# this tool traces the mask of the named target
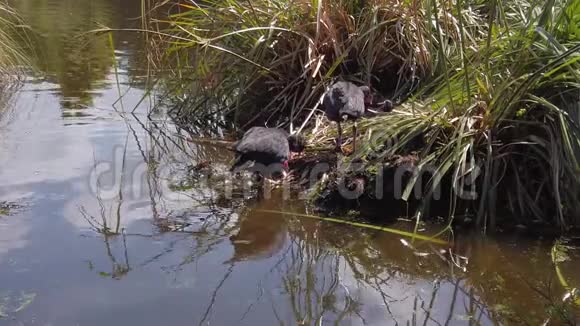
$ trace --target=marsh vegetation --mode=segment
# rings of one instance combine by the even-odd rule
[[[366,165],[365,178],[372,180],[379,170],[376,166],[408,154],[410,146],[420,138],[420,146],[412,146],[416,171],[406,182],[401,200],[407,202],[423,170],[432,173],[421,190],[423,199],[416,204],[415,217],[428,216],[431,198],[436,190],[467,182],[474,184],[478,197],[465,203],[451,188],[447,193],[447,216],[451,221],[457,214],[470,214],[478,227],[492,230],[500,224],[554,226],[565,231],[580,224],[580,62],[580,0],[558,0],[538,2],[522,0],[498,1],[407,1],[387,0],[365,1],[248,1],[216,0],[207,3],[189,4],[168,2],[151,10],[161,19],[149,21],[157,67],[166,68],[167,74],[159,82],[166,89],[174,118],[182,125],[199,131],[200,122],[215,121],[217,126],[244,130],[254,125],[280,126],[309,135],[311,147],[330,146],[336,131],[320,114],[320,100],[327,86],[339,78],[371,86],[382,97],[392,99],[396,105],[394,112],[367,119],[360,124],[368,145],[341,163],[363,160]]]

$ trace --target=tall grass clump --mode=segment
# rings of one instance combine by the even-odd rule
[[[434,6],[427,8],[424,1],[377,0],[373,1],[305,1],[259,0],[247,1],[216,0],[176,5],[167,19],[159,21],[170,26],[164,30],[164,40],[168,42],[166,60],[170,60],[175,68],[168,88],[175,90],[176,95],[187,95],[187,99],[178,103],[174,112],[178,118],[188,121],[223,115],[240,128],[259,123],[276,124],[301,121],[316,107],[326,85],[339,76],[361,83],[370,84],[385,93],[397,98],[404,98],[427,76],[439,72],[448,53],[439,52],[440,43],[455,44],[463,37],[458,31],[459,20],[449,12],[454,8]],[[477,25],[483,23],[483,17],[473,12],[461,11],[466,43],[477,38]],[[434,21],[438,21],[439,39],[432,33]],[[434,19],[426,19],[427,12]]]
[[[428,167],[435,170],[425,194],[426,199],[440,186],[444,176],[451,177],[454,187],[467,179],[474,180],[477,190],[473,203],[477,224],[483,227],[494,227],[500,222],[514,222],[526,225],[541,223],[566,229],[580,224],[580,33],[580,0],[554,0],[541,3],[520,1],[490,1],[485,13],[488,17],[487,35],[474,47],[463,46],[459,54],[448,56],[446,72],[421,89],[402,107],[401,112],[366,121],[365,128],[377,131],[389,126],[400,142],[381,153],[384,157],[398,152],[419,133],[425,136],[426,144],[421,153],[420,168]],[[452,217],[458,203],[455,197],[450,204]],[[404,195],[408,196],[417,178],[408,184]]]
[[[433,194],[442,186],[452,187],[456,195],[450,198],[450,218],[467,206],[475,215],[477,224],[485,229],[507,221],[525,225],[543,223],[566,229],[580,223],[580,0],[549,0],[544,2],[525,0],[490,1],[472,0],[433,0],[315,1],[215,0],[174,5],[167,19],[158,20],[167,27],[157,34],[166,51],[163,60],[173,63],[170,76],[163,81],[175,100],[174,115],[182,124],[218,119],[242,128],[260,123],[272,126],[289,123],[294,130],[315,113],[326,85],[338,78],[369,84],[399,105],[393,113],[365,120],[361,130],[376,144],[391,144],[394,137],[398,140],[393,146],[368,146],[355,156],[373,165],[406,151],[408,144],[421,137],[425,144],[418,154],[418,168],[434,172],[423,192],[423,198],[417,217],[427,214]],[[419,172],[407,183],[402,199],[408,200],[420,176]],[[466,201],[457,185],[472,184],[476,190]]]

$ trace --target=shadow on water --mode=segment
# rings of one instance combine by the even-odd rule
[[[46,80],[31,79],[12,99],[0,125],[0,202],[26,203],[9,216],[0,216],[0,279],[6,291],[0,292],[0,325],[44,324],[67,325],[139,324],[290,325],[352,324],[357,325],[449,325],[540,324],[560,312],[563,292],[550,259],[551,240],[532,240],[515,235],[484,238],[476,234],[457,234],[449,246],[403,241],[400,236],[300,217],[311,212],[300,200],[283,200],[281,191],[275,191],[271,198],[259,200],[236,191],[226,196],[228,185],[223,177],[233,154],[221,148],[196,145],[185,141],[185,133],[174,126],[161,109],[152,113],[156,94],[144,101],[141,43],[136,34],[115,34],[115,62],[107,38],[81,34],[101,24],[129,28],[139,13],[139,1],[22,0],[14,3],[36,34],[36,52],[43,53]],[[570,284],[580,284],[578,259],[571,259],[560,266]],[[127,108],[138,107],[133,115],[119,109],[119,92]],[[415,226],[403,221],[391,226],[407,230]],[[212,177],[202,178],[196,169],[205,169]],[[285,211],[290,215],[272,214],[265,211]]]

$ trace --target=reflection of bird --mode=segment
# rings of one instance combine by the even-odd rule
[[[285,205],[283,192],[279,191],[274,191],[269,199],[258,201],[253,208],[245,210],[241,213],[237,224],[238,228],[236,232],[230,236],[231,245],[234,251],[232,257],[228,262],[248,260],[258,260],[274,256],[283,249],[288,237],[288,220],[274,215],[269,211],[289,210]]]
[[[357,127],[356,122],[365,112],[365,106],[372,104],[372,96],[369,87],[365,86],[358,86],[352,83],[339,81],[331,86],[324,96],[323,103],[326,115],[329,120],[337,122],[338,128],[337,150],[341,150],[342,140],[342,133],[341,122],[348,120],[354,120],[353,131],[353,153],[356,149],[356,131]]]
[[[256,260],[271,257],[282,249],[287,238],[287,225],[285,219],[274,216],[270,214],[258,212],[254,210],[250,210],[247,215],[242,217],[237,232],[229,238],[234,250],[233,256],[229,261]]]
[[[288,169],[288,160],[292,151],[298,153],[303,151],[305,141],[301,136],[295,135],[289,135],[286,131],[276,128],[254,127],[246,132],[241,140],[234,145],[234,149],[236,153],[236,159],[230,171],[236,172],[249,167],[250,163],[256,163],[261,164],[257,172],[275,172],[273,171],[259,171],[260,168],[273,170],[282,168],[283,175]],[[272,166],[273,164],[281,166]]]

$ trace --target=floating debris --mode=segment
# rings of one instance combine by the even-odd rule
[[[30,292],[21,291],[17,292],[12,291],[0,292],[0,318],[6,318],[13,314],[17,313],[23,310],[27,307],[33,302],[36,297],[36,293]]]

